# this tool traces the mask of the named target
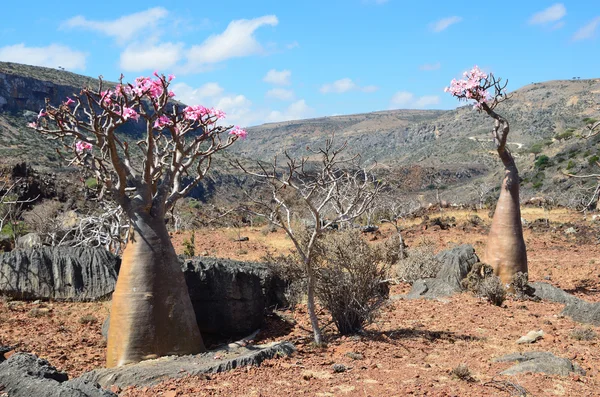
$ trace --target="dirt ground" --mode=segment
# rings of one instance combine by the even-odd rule
[[[320,348],[312,346],[308,317],[304,306],[269,316],[265,327],[256,338],[259,343],[281,340],[291,340],[299,350],[290,357],[268,360],[262,366],[244,368],[203,378],[185,378],[164,382],[152,388],[130,388],[120,391],[121,396],[457,396],[515,396],[517,386],[526,389],[530,396],[600,396],[600,339],[582,340],[573,336],[573,330],[590,329],[600,335],[600,328],[576,323],[559,315],[563,305],[544,302],[507,300],[501,308],[466,293],[441,300],[393,300],[382,310],[377,321],[368,327],[362,335],[341,338],[330,325],[325,330],[327,346]],[[105,344],[101,336],[101,326],[109,311],[110,302],[83,303],[19,302],[5,299],[0,305],[0,345],[15,345],[15,350],[34,352],[73,377],[104,364]],[[531,280],[548,282],[589,301],[600,301],[600,248],[597,244],[600,226],[583,219],[583,215],[560,210],[548,214],[537,208],[528,208],[523,211]],[[273,233],[258,228],[196,230],[196,253],[245,260],[259,260],[267,251],[286,252],[292,245],[281,231]],[[423,239],[435,241],[439,250],[463,243],[472,243],[478,253],[483,251],[489,219],[486,213],[478,213],[486,224],[476,227],[464,222],[472,213],[446,211],[443,216],[455,216],[457,226],[442,231],[439,227],[422,228],[419,219],[407,222],[405,236],[407,243],[413,246]],[[571,359],[587,372],[586,376],[573,375],[565,377],[536,374],[524,374],[510,377],[497,375],[512,364],[492,362],[494,358],[505,354],[525,351],[549,351],[558,356]],[[514,342],[529,331],[542,329],[545,333],[544,339],[530,345],[518,345]],[[467,365],[471,378],[463,381],[450,373],[461,364]],[[392,235],[392,229],[385,228],[379,233],[369,236],[375,245]],[[411,286],[400,284],[392,286],[391,295],[406,293]],[[177,251],[182,252],[182,242],[190,233],[173,235]],[[346,372],[334,373],[332,364],[344,364]],[[321,313],[321,324],[330,323],[327,314]],[[233,241],[241,235],[250,239],[244,242]]]

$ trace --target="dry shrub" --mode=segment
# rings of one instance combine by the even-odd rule
[[[589,328],[576,328],[570,333],[570,337],[573,339],[580,341],[588,341],[593,340],[597,338],[597,335],[595,331]]]
[[[476,295],[480,295],[480,287],[481,283],[484,279],[493,275],[493,268],[490,266],[480,262],[473,265],[470,271],[467,275],[461,282],[462,287]]]
[[[80,317],[78,321],[79,321],[80,324],[85,324],[83,325],[90,324],[96,324],[98,321],[98,319],[94,316],[90,314],[88,314]]]
[[[398,261],[396,265],[396,273],[398,278],[403,281],[411,284],[419,279],[435,277],[441,268],[442,263],[438,261],[435,255],[435,243],[429,240],[422,240],[416,247],[407,249],[405,258]]]
[[[287,284],[284,294],[286,300],[291,309],[303,302],[306,294],[307,285],[306,274],[303,263],[300,257],[296,254],[274,256],[268,253],[263,259],[277,276]]]
[[[512,278],[508,289],[514,297],[519,300],[531,300],[538,301],[541,299],[535,295],[535,289],[531,287],[528,283],[528,273],[517,272]]]
[[[506,298],[506,292],[499,277],[495,275],[491,275],[491,276],[484,278],[481,283],[479,289],[479,295],[489,300],[493,304],[497,306],[501,306]]]
[[[317,297],[323,306],[329,311],[340,334],[344,335],[356,333],[373,320],[378,310],[387,299],[389,291],[385,279],[389,264],[383,263],[383,256],[381,251],[368,245],[357,230],[348,230],[341,232],[328,233],[320,242],[322,249],[321,266],[318,267],[318,276],[316,288]]]
[[[450,371],[450,375],[454,378],[465,381],[470,382],[476,381],[475,380],[472,376],[470,369],[464,364],[461,364],[454,368]]]
[[[30,210],[23,213],[23,219],[29,231],[39,234],[44,240],[48,240],[50,235],[59,233],[64,228],[61,216],[62,205],[60,202],[53,200],[46,200],[36,205]]]

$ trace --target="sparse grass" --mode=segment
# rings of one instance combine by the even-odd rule
[[[596,339],[598,337],[597,333],[593,330],[589,328],[576,328],[570,333],[570,337],[573,339],[580,341],[588,341]]]
[[[78,321],[81,324],[88,325],[92,324],[96,324],[98,321],[98,319],[94,316],[90,314],[88,314],[80,317]]]

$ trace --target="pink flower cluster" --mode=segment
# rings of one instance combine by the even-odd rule
[[[480,70],[476,64],[470,71],[466,71],[463,73],[464,79],[459,80],[453,79],[450,86],[444,88],[444,92],[449,92],[460,100],[473,100],[476,102],[474,106],[475,109],[480,109],[484,103],[491,99],[489,92],[481,85],[483,80],[487,79],[488,75]]]
[[[76,151],[79,153],[81,153],[86,150],[92,150],[92,144],[82,141],[77,141],[75,145]]]
[[[165,126],[172,125],[172,123],[170,119],[165,115],[162,115],[156,120],[153,126],[153,128],[159,129],[163,129]]]
[[[225,113],[220,110],[212,108],[207,108],[201,105],[196,105],[194,106],[188,106],[183,109],[184,119],[193,121],[209,121],[205,119],[212,119],[214,118],[213,122],[216,122],[216,120],[221,119],[225,117]]]
[[[235,126],[229,133],[229,135],[234,135],[238,137],[238,138],[245,139],[247,136],[247,131],[243,129],[242,130],[239,126]]]

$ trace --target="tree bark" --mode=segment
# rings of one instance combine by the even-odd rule
[[[168,355],[196,354],[205,350],[181,268],[164,222],[164,216],[153,216],[141,211],[130,214],[132,226],[128,243],[124,251],[119,275],[112,299],[111,316],[108,334],[107,355],[107,367],[115,367]]]
[[[308,269],[307,282],[307,308],[313,331],[315,345],[320,346],[323,344],[323,339],[321,330],[319,326],[318,319],[316,314],[315,295],[315,283],[314,276],[312,273],[312,269]]]
[[[518,170],[512,156],[506,149],[499,153],[505,167],[505,171],[500,194],[494,214],[485,252],[485,262],[494,268],[494,272],[501,280],[505,287],[510,284],[514,275],[518,272],[527,272],[527,256],[522,227],[519,194],[519,179]]]

